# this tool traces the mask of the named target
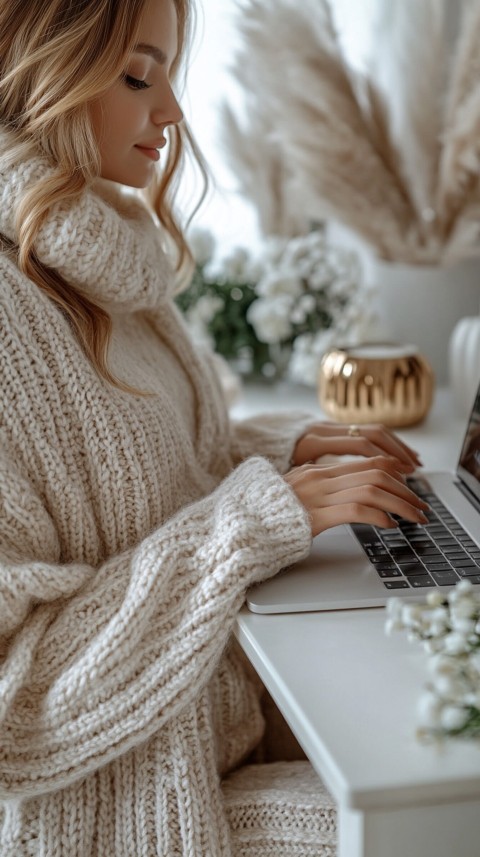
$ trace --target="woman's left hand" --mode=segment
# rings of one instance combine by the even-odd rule
[[[402,472],[412,472],[422,464],[417,453],[403,442],[392,432],[384,426],[379,424],[367,424],[356,426],[326,422],[313,425],[308,430],[297,442],[292,459],[292,466],[300,466],[309,462],[313,462],[325,455],[348,455],[368,457],[383,455],[391,457],[402,464]]]

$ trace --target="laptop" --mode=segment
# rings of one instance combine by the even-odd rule
[[[430,504],[432,512],[427,512],[428,524],[422,525],[399,519],[399,530],[383,529],[360,524],[338,526],[321,533],[314,539],[310,556],[268,580],[253,587],[247,592],[247,605],[252,612],[275,613],[334,610],[383,606],[390,596],[398,596],[408,600],[423,600],[427,592],[435,588],[447,593],[460,580],[466,578],[480,587],[480,384],[467,426],[455,473],[418,471],[406,484]]]

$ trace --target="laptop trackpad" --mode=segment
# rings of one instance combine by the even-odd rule
[[[251,611],[260,613],[297,612],[356,608],[385,605],[387,599],[395,593],[386,589],[374,568],[365,556],[349,527],[342,525],[325,531],[315,538],[309,556],[297,564],[282,571],[274,577],[251,588],[247,594],[247,605]]]

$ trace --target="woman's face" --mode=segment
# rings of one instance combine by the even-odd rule
[[[165,143],[164,132],[167,126],[181,121],[183,115],[170,85],[170,70],[177,53],[177,18],[173,0],[147,0],[141,22],[138,42],[123,76],[107,93],[92,104],[91,111],[94,132],[98,143],[101,159],[101,177],[135,188],[146,187],[152,179],[156,163],[160,156],[160,150]]]

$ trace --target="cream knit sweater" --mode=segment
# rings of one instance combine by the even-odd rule
[[[101,381],[89,364],[59,309],[4,255],[0,256],[0,362],[1,384],[0,461],[0,852],[3,857],[91,857],[181,857],[229,857],[233,854],[333,854],[334,809],[307,765],[268,767],[278,790],[270,793],[263,766],[240,769],[222,786],[221,778],[237,767],[261,738],[263,725],[256,686],[227,642],[247,587],[306,555],[311,534],[304,510],[281,477],[307,418],[267,419],[232,426],[214,376],[190,343],[171,299],[172,277],[153,222],[143,206],[101,183],[77,201],[51,210],[35,244],[41,259],[110,310],[115,325],[109,364],[121,378],[155,394],[146,398],[124,393]],[[26,164],[0,167],[0,231],[15,239],[14,211],[27,185],[45,175],[48,165],[40,158]]]

